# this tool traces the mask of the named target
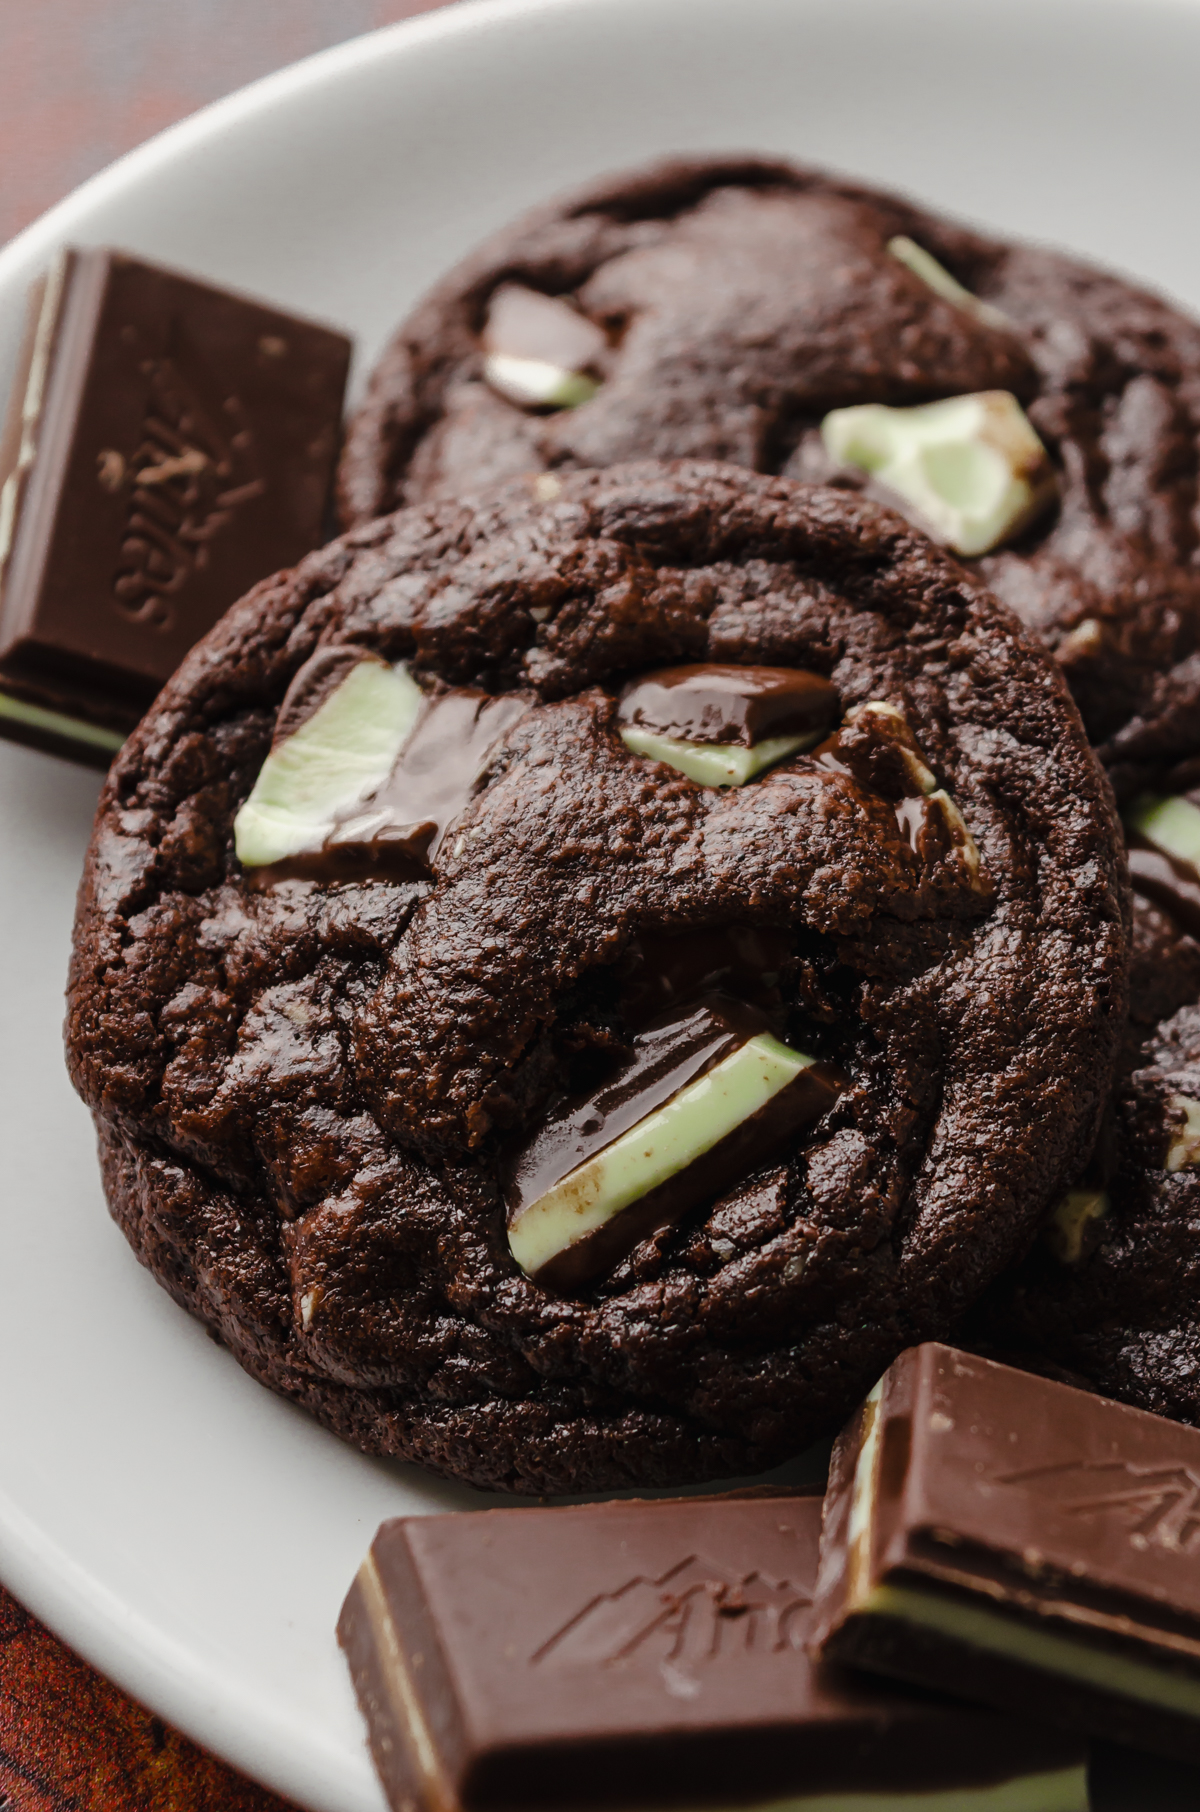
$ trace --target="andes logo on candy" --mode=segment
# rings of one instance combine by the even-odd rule
[[[1039,1496],[1051,1498],[1065,1515],[1104,1519],[1125,1527],[1130,1544],[1140,1551],[1152,1546],[1169,1552],[1191,1554],[1200,1553],[1200,1476],[1183,1464],[1144,1468],[1124,1460],[1086,1462],[1078,1461],[1000,1476],[995,1483],[1025,1486]]]
[[[220,405],[227,424],[202,399],[203,386],[186,374],[178,361],[163,357],[142,362],[151,389],[140,442],[128,459],[115,449],[103,449],[97,457],[97,479],[105,490],[129,492],[129,502],[120,563],[113,585],[113,603],[124,617],[164,633],[175,624],[175,598],[193,574],[207,566],[210,542],[232,524],[239,509],[266,490],[253,462],[253,437],[243,405],[232,395]]]
[[[530,1661],[614,1666],[649,1653],[658,1663],[691,1670],[725,1657],[751,1653],[782,1653],[802,1650],[810,1595],[787,1580],[773,1581],[760,1574],[738,1575],[694,1553],[657,1578],[637,1575],[613,1592],[592,1598],[533,1654]]]

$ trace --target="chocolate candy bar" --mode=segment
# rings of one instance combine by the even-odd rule
[[[829,1487],[813,1632],[813,1652],[1018,1712],[1186,1759],[1200,1760],[1200,1431],[934,1343],[909,1350],[894,1363],[837,1443]]]
[[[486,1812],[491,1809],[756,1807],[785,1801],[790,1812],[887,1812],[897,1803],[924,1812],[1081,1812],[1087,1803],[1082,1747],[1060,1734],[812,1665],[805,1653],[818,1546],[821,1500],[814,1495],[750,1496],[506,1510],[400,1519],[383,1525],[346,1601],[338,1626],[384,1788],[398,1812]]]
[[[26,341],[0,442],[0,734],[104,766],[192,644],[255,582],[302,556],[321,540],[351,346],[339,333],[109,250],[64,252],[34,290]]]
[[[558,1107],[515,1157],[507,1180],[509,1246],[524,1271],[544,1286],[570,1293],[609,1271],[637,1245],[776,1158],[792,1139],[826,1113],[845,1083],[838,1073],[775,1039],[764,1013],[715,992],[652,1020],[635,1036],[633,1055],[602,1088]]]
[[[828,729],[838,716],[838,694],[829,680],[805,670],[769,667],[696,664],[661,670],[641,677],[624,689],[618,711],[622,725],[639,726],[676,739],[751,747],[769,737],[814,735]]]

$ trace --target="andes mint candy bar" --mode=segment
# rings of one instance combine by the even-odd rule
[[[319,650],[296,674],[280,708],[271,749],[235,822],[235,852],[260,886],[284,879],[414,879],[427,875],[446,828],[467,804],[491,748],[534,702],[527,693],[492,695],[473,689],[454,689],[425,695],[402,664],[392,667],[370,651],[345,645]]]
[[[738,1497],[500,1510],[395,1520],[383,1525],[345,1603],[338,1627],[385,1790],[395,1812],[496,1812],[534,1808],[750,1808],[785,1805],[796,1812],[884,1812],[906,1805],[932,1812],[1085,1812],[1087,1799],[1082,1747],[1058,1733],[816,1666],[805,1656],[820,1523],[819,1496],[754,1494]]]
[[[645,675],[624,688],[618,714],[622,738],[632,753],[664,762],[704,786],[742,785],[766,768],[811,745],[837,720],[839,695],[829,681],[805,670],[706,663],[669,668]]]
[[[749,747],[768,738],[786,735],[803,736],[828,729],[838,716],[838,692],[827,679],[805,670],[759,666],[699,664],[673,667],[642,676],[623,690],[618,715],[623,725],[638,725],[671,737],[703,743],[734,743]]]
[[[508,1188],[510,1249],[522,1268],[544,1286],[566,1291],[580,1288],[613,1268],[636,1244],[775,1159],[793,1137],[827,1111],[843,1084],[836,1073],[776,1039],[765,1014],[716,993],[648,1023],[634,1040],[634,1056],[607,1085],[556,1110],[514,1159]]]
[[[831,1474],[813,1631],[814,1652],[1005,1709],[1191,1760],[1200,1760],[1200,1431],[935,1343],[902,1354],[838,1440]]]
[[[295,561],[321,541],[351,346],[340,333],[112,251],[65,252],[34,291],[27,339],[0,442],[0,733],[104,766],[193,643],[258,580]]]

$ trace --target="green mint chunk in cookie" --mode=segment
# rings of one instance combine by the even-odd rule
[[[1128,828],[1164,854],[1193,868],[1200,874],[1200,807],[1184,796],[1162,797],[1144,794],[1136,799],[1125,815]]]
[[[907,505],[921,525],[957,553],[970,557],[984,554],[1019,533],[1057,498],[1057,483],[1046,450],[1014,395],[1004,391],[987,391],[906,408],[867,404],[831,411],[821,425],[826,450],[837,462],[867,471]]]
[[[972,294],[928,251],[907,235],[896,235],[887,244],[887,251],[938,296],[969,313],[984,324],[1002,330],[1011,330],[1014,324],[1003,312]]]
[[[345,811],[384,783],[417,719],[424,695],[403,667],[392,667],[375,657],[358,658],[304,721],[272,746],[250,794],[233,822],[238,860],[246,867],[272,864],[306,851],[319,849]]]

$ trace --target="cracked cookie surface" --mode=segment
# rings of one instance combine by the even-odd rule
[[[1103,782],[1055,667],[972,577],[892,514],[852,494],[686,461],[516,483],[471,501],[414,508],[361,527],[249,595],[190,655],[110,771],[80,897],[68,1008],[70,1072],[96,1116],[110,1207],[143,1261],[261,1379],[367,1450],[403,1456],[478,1484],[524,1491],[586,1491],[734,1474],[776,1463],[835,1425],[899,1349],[946,1327],[1017,1252],[1093,1141],[1125,1010],[1126,910],[1119,838]],[[509,1253],[498,1173],[504,1153],[566,1088],[591,1088],[631,1049],[631,1001],[688,937],[731,928],[787,1041],[836,1066],[848,1086],[780,1161],[640,1244],[585,1293],[559,1297],[526,1278]],[[401,662],[423,687],[529,693],[422,878],[251,881],[235,855],[233,821],[265,759],[289,684],[318,650],[348,646]],[[703,661],[807,669],[836,687],[843,725],[834,754],[796,753],[740,788],[707,787],[624,748],[616,725],[621,688],[646,670]],[[978,871],[889,793],[889,763],[854,708],[877,700],[909,727],[927,790],[954,804],[978,851]]]
[[[1025,407],[1056,468],[1060,503],[1011,544],[981,558],[977,570],[1060,659],[1094,742],[1105,746],[1128,722],[1200,707],[1200,325],[1146,289],[1068,255],[985,236],[882,192],[775,161],[722,158],[668,165],[612,178],[504,229],[448,275],[404,323],[381,358],[348,435],[338,482],[344,523],[531,471],[604,466],[635,457],[710,457],[803,479],[857,481],[832,467],[818,430],[826,411],[866,403],[908,406],[965,393],[1008,391]],[[519,286],[565,300],[603,344],[591,393],[575,406],[536,414],[484,381],[486,323],[492,296]],[[887,249],[897,235],[915,242],[985,306],[981,313],[938,293]]]

